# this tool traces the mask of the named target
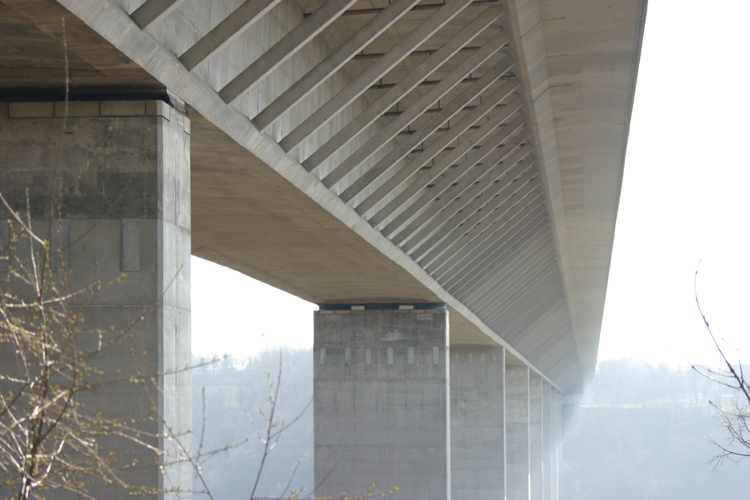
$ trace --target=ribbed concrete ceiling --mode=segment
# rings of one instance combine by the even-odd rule
[[[336,0],[318,1],[62,0],[58,1],[144,70],[121,71],[130,81],[155,79],[193,108],[193,212],[194,252],[317,302],[352,300],[443,300],[453,309],[451,343],[502,343],[564,389],[594,368],[646,1],[524,1]],[[2,0],[13,16],[30,17],[18,0]],[[59,33],[48,24],[40,41],[59,40]],[[81,64],[83,70],[92,53],[81,42]],[[109,78],[113,64],[91,65]]]

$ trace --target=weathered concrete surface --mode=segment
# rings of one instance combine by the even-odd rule
[[[551,470],[551,496],[552,500],[558,500],[559,496],[559,481],[560,469],[562,461],[561,453],[562,447],[562,429],[561,425],[562,417],[562,412],[560,403],[561,399],[561,395],[557,390],[553,389],[551,393],[551,406],[552,410],[551,415],[552,444],[550,452]]]
[[[506,359],[506,367],[505,371],[506,381],[506,406],[505,410],[506,420],[506,492],[508,500],[529,500],[530,494],[531,458],[530,453],[530,393],[529,389],[530,377],[529,367],[519,364],[510,364],[514,361]]]
[[[370,24],[390,6],[384,0],[360,0],[335,19],[317,20],[314,12],[326,9],[321,1],[276,1],[249,23],[231,28],[242,0],[183,2],[147,26],[135,14],[144,0],[2,0],[3,26],[0,87],[60,93],[64,82],[61,19],[66,18],[66,40],[72,92],[141,92],[165,87],[178,96],[207,127],[196,127],[195,156],[206,159],[199,177],[195,177],[196,250],[205,256],[315,302],[355,301],[444,301],[452,309],[452,343],[502,346],[563,390],[593,372],[646,0],[629,0],[610,6],[592,1],[507,0],[497,4],[453,2],[406,11],[374,31]],[[224,100],[226,86],[258,63],[265,68],[236,99]],[[197,66],[190,62],[190,50],[220,31],[227,41]],[[295,99],[288,92],[320,63],[334,67]],[[363,50],[352,51],[351,37],[369,33]],[[461,31],[477,23],[476,36],[465,38]],[[279,47],[288,47],[288,61]]]
[[[544,500],[544,485],[543,480],[544,468],[544,428],[543,413],[544,409],[543,404],[543,387],[542,378],[534,373],[530,373],[529,382],[529,430],[530,444],[529,448],[530,466],[529,480],[530,482],[530,500]]]
[[[557,444],[555,438],[553,426],[552,394],[550,385],[544,380],[542,391],[542,415],[543,439],[542,460],[543,476],[542,480],[543,484],[543,499],[549,500],[553,497],[552,486],[552,454],[554,449]]]
[[[93,363],[108,378],[141,374],[158,376],[159,391],[151,384],[116,383],[83,395],[84,410],[129,421],[147,416],[153,405],[175,433],[183,433],[192,427],[190,373],[168,373],[190,364],[190,187],[190,121],[161,102],[84,102],[72,104],[63,130],[64,107],[50,103],[0,103],[0,182],[4,196],[14,208],[25,210],[27,185],[34,228],[46,236],[50,210],[55,209],[51,245],[64,250],[52,266],[70,270],[69,274],[56,273],[60,285],[72,291],[87,287],[95,280],[105,284],[127,272],[125,281],[96,293],[85,306],[76,308],[85,316],[84,330],[113,328],[115,334],[129,329],[131,338],[95,357]],[[123,473],[125,481],[167,489],[191,487],[192,471],[186,464],[167,467],[163,475],[154,467]],[[159,416],[147,423],[148,432],[166,432]],[[153,463],[154,453],[142,449],[134,455],[144,464]],[[150,443],[172,453],[174,445],[164,440]],[[83,352],[92,347],[86,332],[79,339]],[[123,491],[107,491],[107,498],[131,498]],[[13,353],[2,352],[3,366],[12,366]],[[132,444],[117,442],[117,452],[126,455]],[[0,217],[7,220],[9,212],[2,207]],[[60,200],[55,194],[60,188],[66,189]],[[190,438],[183,438],[183,444],[190,447]],[[54,188],[55,178],[62,182]]]
[[[594,374],[604,296],[606,288],[626,147],[646,11],[647,2],[602,2],[595,0],[577,0],[566,2],[554,0],[512,0],[507,3],[515,34],[514,46],[525,77],[523,81],[538,151],[555,241],[583,374]],[[531,334],[543,335],[543,329]]]
[[[451,346],[450,382],[451,390],[451,499],[456,500],[496,500],[505,498],[505,354],[503,349],[483,346]]]
[[[549,500],[553,497],[552,484],[552,460],[557,442],[554,427],[554,418],[552,406],[552,389],[547,381],[544,381],[542,389],[542,426],[543,430],[542,434],[543,438],[542,459],[542,480],[544,487],[543,491],[545,500]]]
[[[316,389],[314,400],[315,436],[315,481],[319,488],[315,495],[337,497],[345,492],[349,495],[362,495],[374,482],[376,491],[399,487],[398,499],[450,499],[450,430],[448,328],[446,310],[375,310],[347,311],[319,311],[315,313],[314,378]]]

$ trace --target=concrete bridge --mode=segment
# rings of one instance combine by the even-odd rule
[[[315,429],[317,495],[334,496],[364,488],[399,486],[402,499],[557,499],[562,394],[577,390],[594,371],[646,6],[646,0],[107,0],[0,0],[0,162],[0,190],[13,204],[24,205],[27,186],[41,222],[53,191],[55,167],[73,188],[66,192],[54,233],[67,266],[83,277],[98,261],[102,278],[128,272],[125,288],[89,308],[108,308],[101,322],[126,321],[144,305],[158,303],[158,320],[139,329],[154,367],[163,370],[189,363],[189,254],[205,257],[322,306],[315,316]],[[188,376],[165,377],[161,410],[176,430],[190,427]],[[174,466],[165,471],[171,484],[189,488],[191,470]],[[132,400],[122,412],[148,403]],[[168,484],[155,472],[153,484]]]

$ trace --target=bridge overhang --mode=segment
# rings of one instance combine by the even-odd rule
[[[110,93],[156,91],[166,88],[187,104],[192,123],[192,233],[194,254],[224,265],[312,302],[446,302],[450,310],[450,343],[504,345],[512,356],[525,362],[563,390],[594,371],[645,13],[645,0],[615,2],[535,0],[504,3],[503,28],[511,35],[509,52],[518,63],[514,72],[526,101],[524,110],[544,195],[540,207],[549,223],[549,244],[535,247],[518,259],[534,259],[538,253],[557,264],[544,277],[527,281],[508,273],[508,284],[500,283],[493,297],[523,297],[525,302],[506,300],[480,305],[461,298],[363,216],[280,146],[278,137],[260,131],[250,119],[220,97],[213,84],[181,65],[176,47],[165,47],[153,30],[139,28],[119,2],[104,0],[0,0],[1,15],[6,27],[0,64],[8,69],[0,78],[0,85],[18,96],[55,96],[68,77],[74,96],[93,96]],[[340,32],[334,23],[321,37],[330,46]],[[458,29],[448,24],[443,39],[454,35]],[[527,269],[520,264],[509,273]]]

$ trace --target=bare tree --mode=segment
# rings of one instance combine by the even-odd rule
[[[50,490],[64,490],[89,499],[92,484],[118,485],[135,493],[154,493],[153,489],[124,479],[123,472],[143,466],[134,450],[148,450],[154,454],[161,453],[155,445],[157,437],[146,424],[159,416],[153,411],[128,421],[84,410],[85,395],[118,384],[135,384],[145,389],[157,374],[146,375],[136,368],[130,375],[104,374],[95,361],[104,353],[128,342],[130,327],[123,330],[88,327],[81,309],[101,292],[120,283],[124,275],[105,284],[93,278],[86,288],[70,291],[67,286],[68,269],[53,269],[53,262],[63,262],[59,254],[66,248],[54,244],[54,224],[46,224],[46,235],[40,235],[33,225],[29,209],[22,217],[0,194],[0,200],[10,213],[8,247],[0,249],[2,262],[7,269],[0,291],[0,350],[3,368],[0,372],[0,490],[12,490],[16,499],[42,498]],[[133,356],[134,365],[138,366],[138,358]]]
[[[66,249],[56,242],[52,223],[42,225],[47,235],[35,230],[29,210],[22,214],[13,209],[0,192],[0,202],[11,215],[8,246],[0,249],[0,260],[7,268],[0,290],[0,497],[19,500],[42,499],[52,492],[65,491],[91,500],[102,494],[94,485],[123,488],[132,494],[149,495],[182,492],[168,487],[161,489],[134,481],[133,474],[158,465],[163,469],[177,463],[189,463],[203,488],[191,492],[216,500],[203,474],[203,462],[219,454],[245,444],[252,439],[251,433],[237,442],[210,449],[204,447],[205,417],[201,418],[199,444],[193,452],[187,444],[193,435],[175,433],[157,407],[160,374],[149,371],[136,353],[132,352],[132,371],[108,373],[98,367],[97,359],[113,349],[128,350],[132,329],[154,311],[147,307],[129,327],[117,331],[114,327],[91,327],[86,324],[85,306],[106,290],[119,285],[128,278],[124,274],[105,284],[93,277],[85,288],[70,291],[67,284],[68,269],[53,269],[53,262],[65,262],[58,254]],[[312,399],[289,422],[277,418],[283,363],[280,351],[276,377],[266,372],[268,386],[267,407],[256,410],[263,420],[258,427],[248,413],[248,424],[263,447],[260,463],[245,476],[253,478],[248,491],[249,500],[265,499],[257,494],[267,460],[281,437],[299,420],[312,404]],[[138,418],[123,419],[117,416],[107,416],[89,406],[88,394],[107,391],[118,386],[134,388],[152,401],[150,410]],[[374,484],[362,494],[355,496],[341,495],[341,500],[365,500],[373,496],[395,493],[399,488],[376,492]],[[302,490],[292,488],[296,465],[280,498],[301,498]],[[215,359],[178,370],[189,370],[222,361]],[[303,498],[313,498],[312,490]]]
[[[719,419],[726,432],[725,438],[721,439],[708,438],[719,449],[719,453],[713,457],[712,462],[716,466],[721,465],[726,459],[737,462],[750,457],[750,385],[745,377],[743,367],[739,359],[735,362],[730,361],[720,343],[714,334],[700,304],[697,288],[698,269],[694,277],[694,289],[696,304],[704,324],[713,343],[723,362],[723,367],[716,369],[705,366],[692,365],[692,368],[715,383],[732,391],[733,397],[728,401],[708,402],[719,411]]]
[[[59,220],[65,193],[72,187],[63,183],[56,169],[46,220],[32,220],[32,209],[27,188],[25,210],[13,205],[0,193],[0,213],[10,215],[0,222],[0,229],[8,238],[0,238],[0,353],[0,498],[22,500],[43,499],[52,492],[64,492],[87,499],[110,496],[111,488],[121,488],[132,494],[147,495],[182,494],[178,487],[155,487],[138,479],[144,470],[162,468],[162,472],[174,464],[189,464],[202,481],[201,462],[246,441],[250,438],[215,449],[190,451],[191,432],[177,433],[159,409],[160,379],[196,367],[184,366],[156,373],[145,360],[147,353],[135,353],[132,331],[155,310],[146,306],[128,327],[118,328],[86,323],[86,306],[128,278],[123,274],[103,282],[95,273],[84,287],[70,288],[64,254],[75,242],[65,241],[54,221]],[[255,500],[267,456],[282,435],[300,416],[287,423],[277,421],[276,413],[282,369],[274,382],[269,374],[269,409],[260,412],[266,425],[255,431],[265,448],[248,498]],[[123,417],[96,404],[96,395],[103,395],[115,388],[140,391],[152,404],[142,415]],[[110,352],[129,353],[133,366],[107,372],[100,360]],[[66,127],[69,88],[65,23],[62,19],[62,41],[66,72],[63,135]],[[199,492],[215,500],[206,481]],[[374,495],[374,484],[364,495],[352,499],[364,500]],[[120,202],[129,186],[132,176],[113,205]],[[59,171],[63,140],[56,160]],[[296,499],[300,492],[292,490],[290,495]],[[396,487],[380,494],[398,491]]]

